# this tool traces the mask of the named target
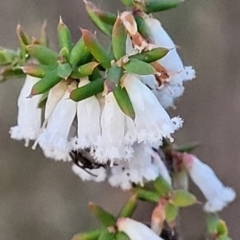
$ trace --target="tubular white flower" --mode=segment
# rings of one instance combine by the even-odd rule
[[[118,218],[117,224],[118,230],[123,232],[128,235],[128,237],[132,240],[144,240],[148,239],[155,240],[163,240],[162,238],[158,236],[158,235],[145,225],[144,224],[129,218],[120,218],[119,220]]]
[[[235,198],[236,194],[232,188],[226,187],[223,184],[215,174],[212,168],[211,168],[206,164],[200,161],[196,156],[189,154],[185,154],[183,158],[183,163],[187,168],[189,172],[190,176],[193,181],[199,188],[202,192],[205,197],[208,201],[204,206],[204,210],[208,212],[217,212],[222,210],[228,203],[232,202]]]
[[[132,187],[132,183],[138,184],[143,186],[146,181],[151,181],[156,179],[160,175],[171,185],[171,179],[165,165],[164,164],[157,153],[154,152],[150,145],[146,145],[142,143],[143,144],[135,144],[133,147],[134,153],[133,158],[127,161],[120,160],[116,161],[116,166],[111,167],[111,174],[108,180],[110,184],[115,187],[120,187],[124,190],[130,190]]]
[[[37,95],[32,97],[28,97],[34,84],[40,80],[39,78],[32,77],[28,75],[27,74],[25,82],[21,90],[18,100],[18,113],[17,126],[11,127],[10,131],[10,135],[12,139],[20,140],[24,139],[25,140],[25,144],[26,148],[29,144],[30,139],[31,140],[35,140],[38,136],[40,134],[41,124],[41,110],[38,106],[40,100],[42,96],[43,95]]]
[[[106,169],[102,167],[101,167],[97,169],[91,169],[93,170],[87,169],[88,172],[87,172],[76,165],[73,165],[72,167],[72,171],[77,175],[84,181],[88,181],[103,182],[106,178]]]
[[[96,146],[98,135],[99,137],[101,133],[100,124],[100,114],[101,114],[99,102],[95,96],[92,96],[77,103],[77,114],[78,128],[77,126],[78,131],[77,136],[73,141],[73,148],[76,149],[92,148],[92,147]],[[80,84],[79,82],[79,87],[81,87],[89,83],[89,79],[81,79]]]
[[[45,130],[40,135],[38,140],[40,145],[43,150],[46,157],[52,158],[56,160],[61,160],[68,161],[70,160],[69,153],[71,149],[71,145],[69,141],[69,136],[71,127],[76,114],[77,104],[69,98],[70,93],[72,89],[76,87],[76,83],[73,82],[68,88],[64,95],[55,108],[48,122]]]
[[[159,142],[163,137],[172,140],[171,135],[173,133],[182,126],[182,120],[178,117],[171,119],[167,113],[164,109],[160,104],[155,96],[148,87],[146,87],[135,75],[126,74],[123,79],[123,85],[126,89],[128,93],[134,109],[135,113],[135,117],[134,121],[127,117],[127,124],[128,128],[126,136],[126,141],[133,143],[134,141],[143,142],[147,142],[151,144],[155,144]]]
[[[119,107],[112,92],[105,96],[105,104],[102,112],[101,121],[101,129],[102,131],[101,136],[98,137],[96,150],[95,153],[95,157],[100,163],[105,163],[109,160],[114,161],[117,159],[130,159],[132,156],[132,148],[126,145],[124,140],[125,128],[124,126],[125,122],[125,116]]]

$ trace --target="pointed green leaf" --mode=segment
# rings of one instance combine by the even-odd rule
[[[213,234],[217,233],[217,226],[219,221],[219,217],[215,214],[208,214],[207,217],[207,229],[209,234]]]
[[[102,79],[98,79],[98,80],[93,81],[86,85],[81,87],[74,90],[70,93],[70,97],[72,100],[77,102],[83,100],[99,93],[103,91],[104,87]]]
[[[141,75],[146,75],[155,74],[156,71],[155,70],[150,64],[144,62],[137,59],[132,59],[134,58],[130,59],[129,60],[123,67],[127,72],[136,74]]]
[[[135,1],[133,0],[121,0],[122,4],[128,7],[134,6],[133,5]]]
[[[46,29],[47,23],[45,20],[41,28],[40,33],[40,45],[47,46],[48,46],[48,39],[46,33]]]
[[[160,0],[162,1],[156,0],[145,0],[145,4],[144,11],[147,13],[157,12],[167,10],[175,7],[179,4],[183,2],[185,0]]]
[[[79,79],[83,77],[84,77],[88,76],[92,74],[94,69],[98,66],[98,63],[96,62],[91,62],[86,64],[85,64],[73,70],[72,74],[71,75],[72,78]]]
[[[117,60],[124,56],[126,53],[126,44],[127,32],[120,17],[118,17],[113,27],[112,36],[112,46],[114,55]]]
[[[170,223],[175,221],[178,215],[179,209],[178,207],[172,204],[167,202],[165,206],[165,210],[166,218],[167,223]]]
[[[101,207],[92,203],[89,203],[89,208],[92,214],[106,227],[114,226],[115,224],[115,217],[111,214],[105,210]]]
[[[66,80],[71,74],[72,73],[72,69],[69,63],[65,63],[63,64],[59,64],[58,66],[57,73],[58,71],[58,76]]]
[[[140,16],[135,16],[135,20],[137,24],[138,28],[138,31],[142,36],[145,40],[149,41],[149,29],[145,22],[145,20]]]
[[[49,70],[49,68],[43,65],[31,64],[29,64],[22,67],[23,72],[28,75],[39,78],[43,78],[48,70]]]
[[[225,235],[225,237],[228,233],[228,228],[226,224],[226,222],[221,219],[218,221],[217,227],[217,231],[219,235]]]
[[[168,49],[159,47],[160,48],[156,48],[149,51],[147,51],[130,56],[129,59],[135,59],[148,63],[154,62],[164,57],[169,51]]]
[[[96,229],[98,230],[93,230],[88,232],[77,234],[70,240],[98,240],[98,239],[104,230],[105,229]]]
[[[11,59],[6,56],[6,54],[5,54],[3,49],[0,49],[0,65],[4,66],[2,65],[6,65],[10,63],[11,63]]]
[[[222,235],[224,236],[219,236],[217,240],[231,240],[233,239],[228,236],[226,236]]]
[[[133,190],[136,195],[137,195],[138,199],[145,201],[156,202],[158,202],[160,198],[159,197],[158,193],[154,191],[150,190],[148,190],[141,188],[134,188]]]
[[[163,196],[167,196],[172,189],[171,185],[169,185],[169,184],[163,177],[159,176],[153,183],[154,187],[158,192],[161,197]]]
[[[92,73],[89,77],[89,78],[90,81],[94,81],[98,79],[102,78],[102,76],[98,68],[95,68]]]
[[[61,16],[59,21],[58,28],[58,35],[59,45],[60,49],[65,48],[67,48],[69,52],[71,52],[72,46],[72,39],[70,31],[63,21],[62,20]]]
[[[86,63],[91,60],[92,56],[90,52],[86,46],[84,42],[82,36],[74,46],[70,54],[70,61],[69,59],[70,64],[74,65],[79,64],[77,65],[82,65]]]
[[[197,201],[196,197],[192,194],[184,190],[178,190],[174,191],[171,197],[171,202],[176,206],[180,207],[184,207],[192,205],[196,203],[197,203]]]
[[[59,53],[58,62],[62,63],[66,63],[70,56],[69,50],[65,47],[61,49]]]
[[[116,236],[116,240],[132,240],[127,236],[129,235],[127,235],[123,232],[117,232]]]
[[[95,37],[90,31],[83,29],[82,30],[82,34],[85,45],[86,45],[90,52],[94,57],[105,69],[109,69],[111,66],[111,60],[106,52],[106,51],[100,44]]]
[[[50,49],[44,46],[38,45],[29,45],[28,44],[27,49],[30,55],[38,60],[40,64],[47,65],[57,65],[58,55],[57,53]]]
[[[123,74],[123,69],[117,66],[118,65],[115,65],[111,66],[111,67],[107,73],[107,78],[105,82],[105,84],[107,88],[107,92],[111,92],[115,90],[115,89],[118,85]]]
[[[101,20],[98,14],[98,12],[101,12],[103,16],[103,11],[99,10],[94,4],[88,1],[84,0],[85,5],[86,9],[87,12],[90,18],[96,26],[100,30],[105,34],[107,35],[111,35],[112,30],[112,26]]]
[[[24,61],[27,57],[27,52],[26,47],[30,42],[28,37],[23,31],[19,23],[17,26],[17,35],[20,47],[20,53],[23,60],[24,58]]]
[[[30,96],[41,94],[49,90],[63,79],[58,75],[57,70],[58,69],[54,69],[54,70],[47,72],[45,76],[33,86],[31,91]]]
[[[128,116],[134,120],[135,118],[135,112],[130,99],[128,94],[125,88],[121,88],[119,85],[113,92],[116,100],[121,110]]]
[[[95,9],[95,12],[98,16],[101,21],[112,26],[113,26],[117,18],[116,15],[110,12],[107,12],[100,9]]]
[[[191,152],[201,145],[201,143],[199,142],[194,142],[192,143],[187,144],[176,146],[174,146],[174,150],[175,150],[179,152],[185,152],[189,153]]]
[[[103,230],[103,231],[99,237],[98,240],[114,240],[115,239],[115,235],[112,233],[111,233],[106,229],[107,230]]]
[[[137,206],[137,196],[135,195],[133,195],[124,205],[120,211],[118,215],[118,217],[124,217],[122,218],[131,217],[135,210]]]

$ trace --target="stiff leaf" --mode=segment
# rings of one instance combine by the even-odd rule
[[[177,190],[172,192],[171,201],[175,206],[182,207],[190,206],[198,202],[195,196],[187,191],[183,190]]]
[[[135,210],[137,206],[137,196],[135,195],[133,195],[124,205],[120,211],[118,215],[118,217],[126,218],[127,217],[131,217]]]
[[[98,229],[96,230],[95,230],[83,233],[76,234],[71,240],[98,240],[98,239],[104,230],[105,229]]]
[[[59,64],[58,67],[57,72],[59,77],[60,77],[66,80],[71,74],[72,72],[72,68],[69,63],[65,63],[63,64]]]
[[[88,63],[83,65],[73,70],[72,74],[71,75],[72,78],[76,78],[77,79],[91,75],[96,67],[98,66],[98,63],[96,62],[90,62]]]
[[[58,28],[58,37],[59,45],[60,49],[65,48],[67,48],[69,52],[71,51],[72,47],[72,39],[70,31],[63,21],[62,20],[61,16],[59,21]]]
[[[172,189],[171,185],[162,177],[160,175],[153,183],[154,188],[155,188],[161,197],[163,196],[167,196]]]
[[[165,205],[165,208],[166,220],[169,224],[170,223],[175,221],[178,215],[179,209],[178,207],[172,204],[167,202]]]

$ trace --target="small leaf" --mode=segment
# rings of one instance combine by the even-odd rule
[[[135,16],[135,20],[137,24],[138,28],[138,32],[141,34],[144,39],[148,41],[150,40],[149,37],[149,29],[147,25],[146,24],[145,20],[140,16]]]
[[[29,45],[28,44],[27,49],[30,55],[38,60],[40,64],[47,65],[57,65],[58,55],[57,53],[50,49],[44,46],[38,45]]]
[[[85,64],[73,70],[72,74],[71,75],[72,78],[80,79],[80,78],[88,76],[92,74],[94,69],[98,66],[98,63],[96,62],[92,62]]]
[[[192,143],[187,144],[176,146],[174,146],[174,150],[178,151],[179,152],[185,152],[190,153],[202,144],[199,142],[194,142]]]
[[[157,202],[159,201],[159,197],[158,193],[157,193],[154,191],[148,190],[141,188],[134,188],[133,190],[136,194],[138,198],[139,199],[144,201]]]
[[[160,0],[162,1],[156,0],[146,0],[145,3],[144,12],[149,13],[162,11],[170,9],[176,7],[178,4],[183,2],[185,0]]]
[[[132,240],[127,236],[129,235],[127,235],[123,232],[117,232],[116,236],[116,240]]]
[[[112,46],[114,55],[117,60],[124,56],[126,53],[126,44],[127,32],[120,17],[118,17],[113,27],[112,36]]]
[[[19,23],[17,26],[17,35],[20,47],[20,54],[23,60],[24,58],[24,61],[27,57],[27,52],[26,47],[30,42],[28,37],[23,31]]]
[[[166,218],[167,223],[170,223],[175,221],[178,215],[179,209],[178,207],[172,204],[167,202],[165,206],[165,210]]]
[[[122,4],[128,7],[129,7],[133,6],[134,2],[134,0],[121,0]]]
[[[176,206],[180,207],[184,207],[192,205],[196,203],[197,203],[197,201],[196,197],[192,194],[184,190],[177,190],[175,191],[174,191],[172,196],[171,198],[171,202]]]
[[[105,84],[107,87],[107,91],[108,93],[114,91],[115,89],[118,85],[123,74],[123,69],[117,66],[118,65],[114,65],[108,70],[107,74],[107,78],[105,82]]]
[[[147,51],[130,56],[129,59],[135,59],[148,63],[154,62],[164,57],[169,51],[168,49],[159,47],[160,48],[156,48],[149,51]]]
[[[45,67],[47,66],[41,65],[33,64],[29,64],[22,67],[23,72],[28,75],[39,78],[43,78],[44,77],[46,73],[49,68]]]
[[[86,46],[83,40],[83,38],[80,38],[76,44],[74,46],[70,54],[70,58],[69,60],[70,64],[74,65],[79,64],[77,65],[82,65],[86,63],[91,60],[92,56],[90,52]]]
[[[121,110],[128,116],[132,119],[134,120],[135,118],[135,112],[130,99],[128,94],[125,88],[121,88],[119,85],[113,92],[116,100]]]
[[[57,72],[59,77],[60,77],[66,80],[71,74],[72,73],[72,69],[70,65],[71,64],[65,63],[63,64],[59,64],[58,67]]]
[[[171,185],[169,185],[169,184],[163,177],[159,176],[153,183],[154,188],[157,190],[161,197],[163,196],[167,196],[172,189]]]
[[[124,205],[120,211],[118,215],[119,219],[121,217],[125,218],[127,217],[131,217],[135,210],[137,206],[137,196],[135,195],[133,195]]]
[[[69,52],[71,52],[72,46],[72,39],[70,31],[63,21],[62,20],[61,16],[59,21],[58,28],[58,35],[59,45],[60,49],[65,48],[67,48]]]
[[[208,214],[207,217],[207,229],[209,234],[216,234],[217,232],[217,226],[219,221],[219,217],[215,214]]]
[[[49,90],[63,79],[58,75],[57,70],[58,69],[54,69],[54,70],[47,72],[45,76],[33,86],[31,91],[30,96],[41,94]]]
[[[81,87],[74,90],[70,93],[70,97],[72,100],[77,102],[83,100],[99,93],[103,91],[104,87],[102,79],[98,79],[98,80],[93,81],[84,86]]]
[[[228,235],[228,229],[226,223],[226,222],[221,219],[218,221],[217,228],[218,235]]]
[[[41,28],[40,33],[40,45],[47,46],[48,46],[48,41],[46,33],[46,29],[47,23],[45,20]]]
[[[105,69],[109,69],[111,66],[111,60],[106,52],[106,51],[100,44],[95,37],[90,31],[83,29],[82,30],[82,34],[85,45],[86,45],[90,52],[94,57]]]
[[[103,230],[103,231],[99,237],[98,240],[114,240],[115,239],[115,235],[112,233],[111,233],[106,229],[107,230]]]
[[[129,59],[129,60],[123,67],[127,72],[136,74],[141,75],[146,75],[155,74],[156,71],[155,70],[151,65],[142,61],[135,59]]]
[[[112,26],[109,24],[101,20],[98,13],[101,13],[102,16],[105,15],[104,12],[98,9],[97,8],[94,4],[88,1],[84,0],[85,5],[86,9],[87,12],[89,16],[92,21],[96,26],[100,30],[105,34],[107,35],[111,35],[112,30]],[[107,13],[106,14],[107,16]]]
[[[95,217],[106,227],[114,226],[115,224],[115,220],[114,216],[99,206],[92,203],[88,203],[90,204],[88,205],[90,210]]]
[[[99,229],[95,230],[83,233],[77,234],[70,240],[98,240],[98,239],[104,230],[105,229]]]

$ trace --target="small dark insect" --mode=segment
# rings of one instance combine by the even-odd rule
[[[109,164],[102,164],[95,162],[93,158],[89,153],[87,150],[85,151],[71,151],[69,154],[73,162],[79,167],[89,174],[95,177],[97,177],[97,176],[89,171],[89,170],[98,169],[102,167],[106,168],[105,167]]]

